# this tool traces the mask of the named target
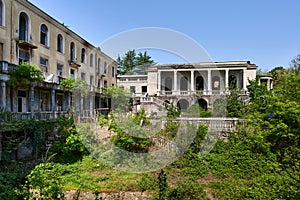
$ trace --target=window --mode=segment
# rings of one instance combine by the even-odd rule
[[[48,65],[48,59],[41,57],[40,58],[40,65],[45,66],[47,67]]]
[[[106,74],[108,70],[107,69],[107,62],[104,62],[104,73]]]
[[[61,34],[58,34],[57,39],[57,51],[61,53],[63,53],[63,38]]]
[[[75,70],[74,69],[70,69],[70,78],[75,78]]]
[[[101,60],[102,59],[98,58],[98,64],[97,62],[98,66],[98,73],[101,73]]]
[[[70,47],[70,61],[72,62],[76,62],[75,54],[76,54],[75,50],[75,46],[74,42],[71,42]]]
[[[57,75],[59,76],[63,76],[63,65],[59,64],[57,64]]]
[[[19,21],[19,40],[29,41],[28,40],[29,31],[28,29],[29,25],[28,21],[28,17],[23,11],[21,14],[20,12]]]
[[[29,62],[29,54],[28,50],[20,49],[19,50],[19,64],[21,64],[23,62]]]
[[[64,97],[63,99],[63,94],[57,94],[56,99],[57,112],[58,111],[62,111],[63,109],[63,103]]]
[[[48,46],[48,29],[46,25],[44,24],[42,24],[40,28],[40,43],[46,46]]]
[[[90,85],[93,86],[94,84],[94,76],[90,76]]]
[[[94,63],[93,54],[90,54],[90,67],[93,67],[94,65]]]
[[[81,75],[81,79],[84,80],[86,79],[86,74],[82,72]]]
[[[147,86],[141,86],[142,93],[147,93]]]
[[[107,81],[105,79],[104,81],[104,87],[106,88],[108,85]]]
[[[40,62],[41,70],[44,72],[48,72],[48,59],[41,57],[40,58]]]
[[[112,67],[112,77],[115,77],[115,67]]]
[[[82,48],[81,51],[81,63],[85,63],[86,57],[86,52],[85,48]]]
[[[101,86],[101,81],[102,80],[98,79],[97,87],[100,88]]]
[[[131,93],[135,93],[135,86],[130,86],[130,91]]]
[[[3,43],[0,43],[0,61],[4,60],[3,59]]]
[[[1,1],[3,0],[0,0],[0,26],[4,26],[5,24],[5,7],[3,2]]]

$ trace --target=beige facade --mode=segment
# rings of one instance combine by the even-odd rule
[[[87,109],[92,107],[97,108],[101,106],[100,97],[101,90],[99,88],[112,86],[116,84],[117,63],[99,48],[94,46],[74,32],[26,0],[0,0],[0,61],[1,63],[0,68],[1,96],[0,107],[12,112],[31,112],[61,110],[67,110],[69,106],[70,97],[60,90],[58,82],[64,78],[75,78],[84,79],[90,86],[91,91],[96,93],[94,102],[85,107]],[[35,85],[33,89],[26,85],[19,86],[15,88],[10,88],[6,83],[10,76],[8,72],[11,67],[19,65],[22,62],[28,62],[39,67],[44,73],[46,82]],[[37,102],[46,102],[44,106]],[[64,101],[64,106],[60,103],[57,101]],[[29,93],[32,89],[34,92]],[[33,98],[35,102],[31,102]]]
[[[118,79],[118,84],[127,88],[135,86],[141,87],[139,85],[147,86],[147,92],[149,96],[154,96],[159,99],[168,103],[172,102],[176,104],[179,102],[185,102],[185,108],[195,103],[201,102],[202,106],[205,108],[210,107],[215,99],[219,98],[220,95],[224,95],[232,89],[240,89],[242,97],[247,98],[247,85],[249,85],[249,80],[254,80],[256,77],[256,70],[257,66],[247,61],[236,61],[234,62],[217,62],[188,64],[168,64],[153,66],[149,68],[147,76],[147,83],[143,82],[144,83],[139,82],[139,79],[131,79],[135,76],[127,75],[129,76],[120,76]],[[140,102],[142,102],[146,99],[141,99]],[[152,98],[150,99],[154,100],[156,99]]]

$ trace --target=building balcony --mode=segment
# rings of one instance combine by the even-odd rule
[[[162,90],[163,91],[158,91],[158,96],[189,96],[193,95],[197,96],[208,95],[223,95],[230,94],[230,91],[228,90],[199,90],[189,91],[191,90],[185,91],[173,91],[175,90],[170,91],[166,91]],[[241,90],[240,93],[240,95],[248,95],[248,92],[244,90]]]
[[[32,113],[30,112],[12,112],[8,113],[8,115],[7,120],[11,121],[14,120],[18,120],[35,119],[39,120],[42,119],[52,119],[56,118],[60,116],[68,116],[70,115],[66,112],[68,111],[43,111],[39,112],[34,112],[32,117]]]
[[[18,66],[19,65],[12,64],[6,61],[0,61],[0,73],[9,74],[11,74]]]

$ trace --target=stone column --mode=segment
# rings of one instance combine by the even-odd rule
[[[55,96],[55,89],[53,88],[51,88],[50,97],[51,95],[50,100],[50,104],[52,113],[53,112],[57,109],[54,108],[56,107]]]
[[[158,73],[157,77],[158,75],[157,80],[157,85],[158,83],[157,87],[157,91],[159,95],[160,94],[161,88],[161,71],[158,71]]]
[[[195,86],[194,79],[194,70],[192,70],[191,73],[191,92],[194,93],[195,89],[194,84]]]
[[[33,119],[34,115],[34,84],[32,83],[31,82],[30,87],[29,93],[30,107],[31,116]]]
[[[4,108],[5,110],[6,106],[6,83],[5,81],[1,81],[0,84],[0,88],[1,86],[0,91],[1,96],[0,99],[1,97],[0,102],[0,109]]]
[[[173,90],[175,90],[173,92],[177,93],[177,70],[174,70],[174,86]]]
[[[243,69],[243,88],[246,92],[247,88],[247,86],[246,88],[247,84],[247,78],[246,69]]]
[[[211,94],[212,90],[212,83],[211,74],[211,70],[208,70],[207,72],[208,74],[207,78],[207,82],[208,94]]]
[[[228,90],[229,88],[229,69],[226,69],[225,72],[225,90]]]

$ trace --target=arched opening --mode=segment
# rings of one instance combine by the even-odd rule
[[[40,28],[40,43],[46,46],[48,46],[48,27],[44,24],[42,24]]]
[[[85,63],[86,61],[86,52],[85,48],[82,48],[81,51],[81,63]]]
[[[167,109],[169,107],[170,103],[170,101],[166,100],[165,99],[164,104],[165,108]]]
[[[101,73],[101,60],[102,59],[98,58],[98,63],[97,61],[98,67],[98,73]]]
[[[220,77],[216,76],[215,75],[212,79],[212,89],[215,90],[220,90]]]
[[[234,75],[230,75],[229,78],[229,89],[231,90],[237,88],[237,77]]]
[[[204,90],[204,80],[202,76],[198,76],[196,79],[196,90]]]
[[[3,0],[0,0],[0,26],[4,26],[5,24],[5,7],[3,2],[1,1]]]
[[[227,113],[227,103],[225,98],[218,98],[220,99],[216,99],[213,103],[213,117],[225,117]]]
[[[198,101],[199,107],[207,111],[208,108],[207,101],[201,98],[202,99],[198,99]]]
[[[28,41],[29,27],[28,17],[23,11],[21,14],[20,12],[19,21],[19,40],[21,40]]]
[[[93,67],[94,65],[94,58],[93,54],[90,54],[90,67]]]
[[[58,34],[57,39],[57,51],[63,53],[63,38],[61,34]]]
[[[171,77],[167,77],[165,80],[165,91],[171,91],[172,89],[172,78]]]
[[[180,82],[180,91],[187,91],[188,89],[188,79],[185,75],[184,77],[181,77]]]
[[[75,57],[75,46],[74,42],[71,42],[70,47],[70,59],[72,62],[76,62]]]
[[[182,111],[186,111],[189,107],[189,103],[186,99],[182,99],[177,102],[177,107]]]

